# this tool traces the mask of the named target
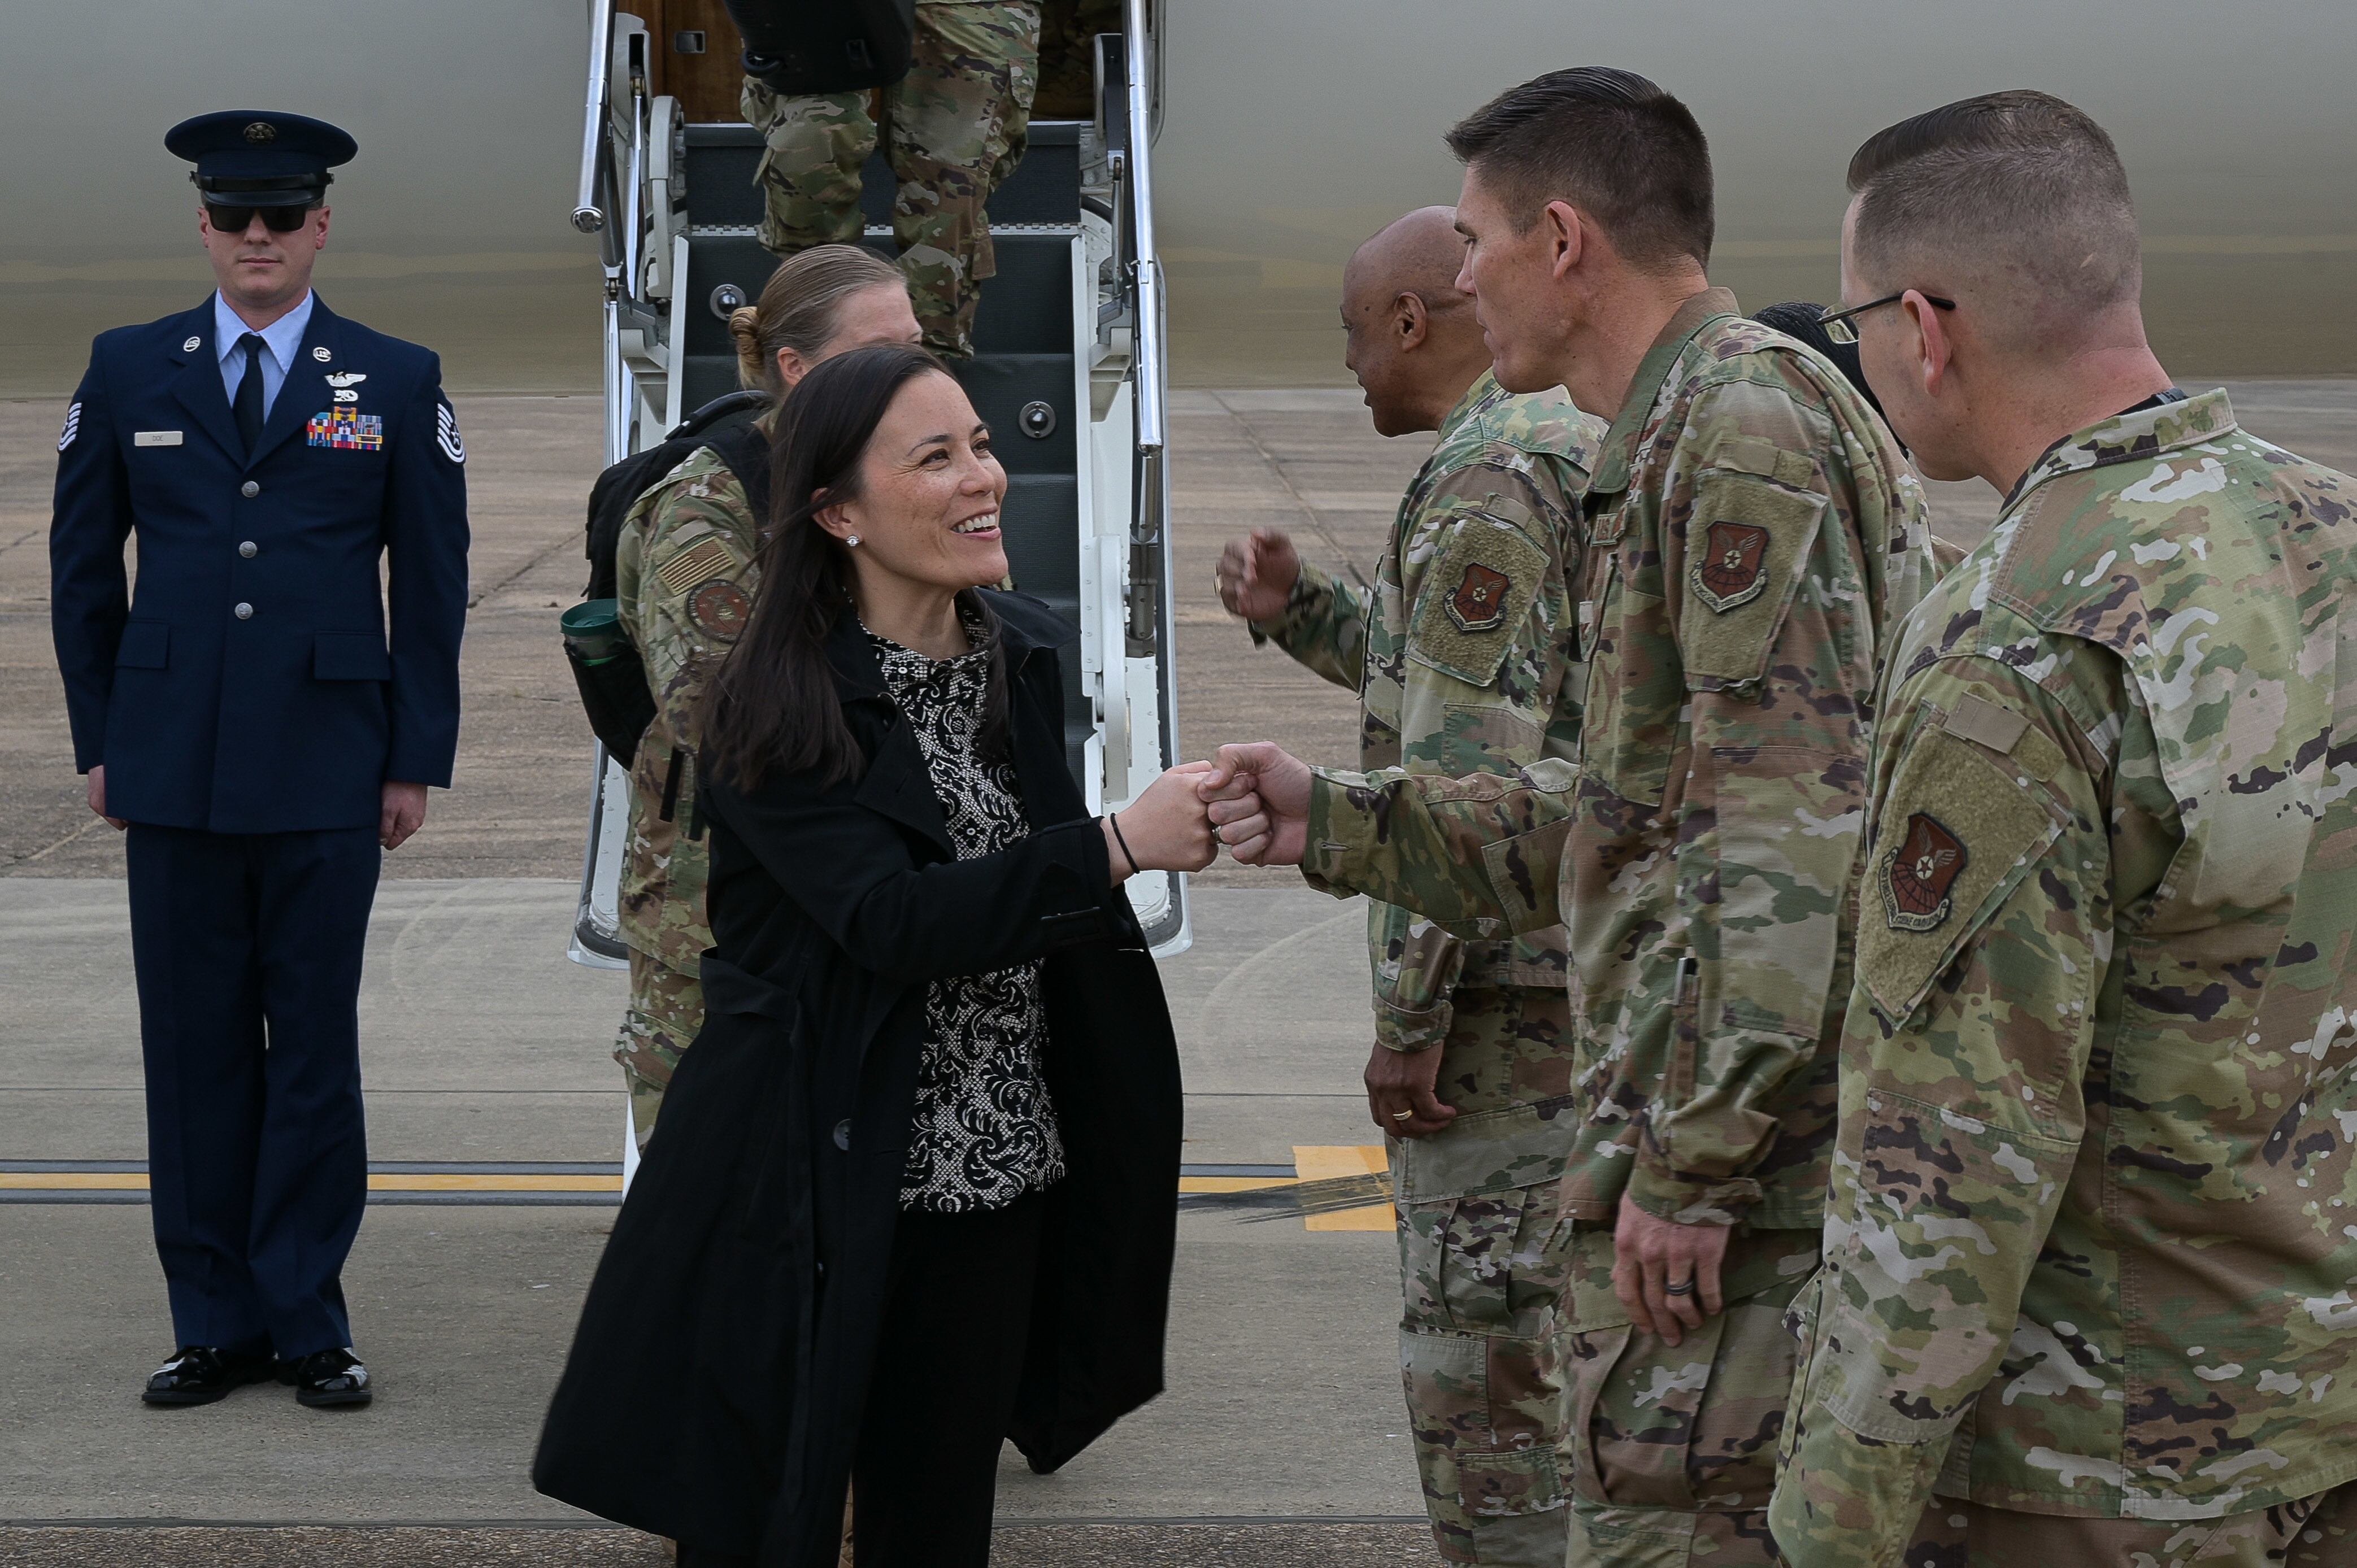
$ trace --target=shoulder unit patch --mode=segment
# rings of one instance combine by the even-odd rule
[[[1713,611],[1723,614],[1751,601],[1762,592],[1770,576],[1767,558],[1770,532],[1764,526],[1721,521],[1708,525],[1705,549],[1695,560],[1691,575],[1697,596]]]
[[[696,628],[720,642],[734,642],[748,623],[752,607],[749,596],[735,583],[724,578],[715,578],[695,588],[687,597],[687,615]]]
[[[1925,934],[1945,923],[1953,909],[1951,889],[1968,864],[1970,854],[1964,843],[1938,820],[1924,812],[1911,813],[1899,844],[1886,855],[1879,882],[1891,929]]]
[[[1466,564],[1460,579],[1447,602],[1448,614],[1458,629],[1470,634],[1493,630],[1504,624],[1511,579],[1504,574],[1477,562]]]

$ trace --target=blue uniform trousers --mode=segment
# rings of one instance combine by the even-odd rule
[[[375,827],[238,835],[135,823],[127,831],[128,886],[145,1070],[153,1224],[179,1343],[274,1351],[288,1359],[351,1343],[339,1275],[361,1218],[366,1188],[366,1151],[359,1062],[357,1004],[365,935],[382,857]]]

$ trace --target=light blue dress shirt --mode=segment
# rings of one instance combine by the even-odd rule
[[[315,295],[308,292],[294,308],[261,332],[266,349],[260,357],[264,383],[264,406],[266,418],[293,365],[313,311]],[[239,340],[252,329],[233,311],[217,291],[215,297],[216,340],[225,391],[232,408],[245,371],[245,356],[238,348]]]

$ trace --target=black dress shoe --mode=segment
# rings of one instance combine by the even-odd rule
[[[237,1387],[270,1379],[274,1363],[269,1354],[200,1346],[184,1346],[148,1379],[141,1398],[148,1404],[162,1406],[189,1406],[219,1402]]]
[[[292,1361],[279,1361],[277,1368],[278,1381],[296,1387],[298,1402],[310,1407],[359,1406],[368,1404],[373,1397],[368,1370],[347,1348],[321,1350]]]

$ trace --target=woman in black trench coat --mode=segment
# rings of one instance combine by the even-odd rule
[[[759,601],[711,691],[697,813],[712,838],[705,1026],[683,1061],[593,1283],[533,1467],[542,1492],[682,1543],[682,1563],[817,1568],[835,1563],[847,1483],[856,1475],[856,1552],[862,1568],[952,1568],[987,1562],[993,1480],[1003,1437],[1041,1471],[1056,1468],[1159,1390],[1181,1128],[1175,1042],[1156,971],[1119,883],[1135,869],[1198,870],[1214,853],[1192,768],[1167,773],[1114,819],[1091,819],[1065,766],[1058,651],[1072,636],[1038,600],[979,589],[1007,572],[996,520],[1006,480],[962,390],[928,354],[899,347],[859,349],[818,366],[785,406],[774,454],[776,520],[762,553]]]

